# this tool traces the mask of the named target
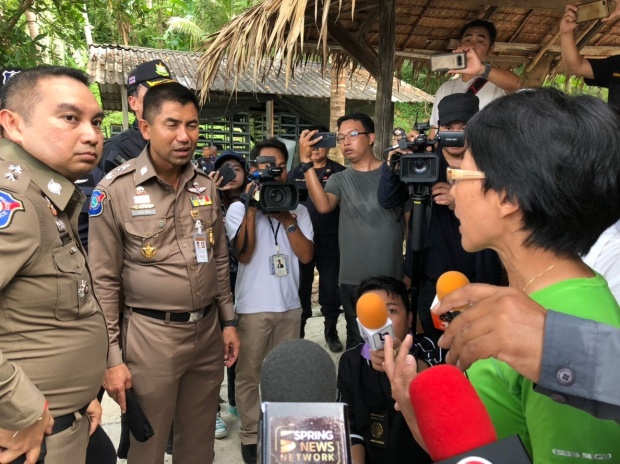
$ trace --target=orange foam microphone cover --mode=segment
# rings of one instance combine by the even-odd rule
[[[365,293],[358,299],[356,307],[357,316],[361,324],[368,329],[374,330],[380,328],[386,324],[388,317],[387,307],[383,299],[377,293]]]
[[[437,296],[440,301],[448,294],[456,290],[469,284],[469,279],[462,273],[458,271],[447,271],[441,275],[437,281],[436,288]],[[440,330],[446,330],[446,324],[438,315],[431,313],[434,326]],[[464,309],[463,307],[458,309]]]

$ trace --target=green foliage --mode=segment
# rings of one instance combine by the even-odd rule
[[[417,119],[418,122],[426,122],[430,117],[432,106],[430,103],[421,102],[419,103],[395,103],[394,118],[394,127],[400,127],[407,130],[412,129]],[[431,95],[435,95],[440,85],[444,83],[449,76],[444,74],[432,73],[428,70],[422,69],[414,70],[410,63],[406,63],[402,70],[401,79]]]
[[[82,13],[85,9],[84,1],[34,0],[3,0],[3,5],[0,11],[0,67],[28,67],[44,63],[55,64],[72,64],[70,57],[81,50],[85,50],[86,46],[84,38],[84,21]],[[38,29],[38,35],[31,39],[25,13],[27,9],[36,16],[35,25]],[[94,4],[101,0],[93,0]]]

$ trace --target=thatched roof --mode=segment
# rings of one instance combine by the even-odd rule
[[[266,57],[276,57],[284,63],[283,73],[289,79],[295,64],[309,60],[330,61],[338,67],[347,62],[359,64],[376,76],[381,66],[381,58],[377,53],[380,35],[379,19],[385,4],[384,0],[266,0],[235,18],[217,34],[211,36],[205,46],[206,52],[199,62],[199,80],[204,92],[209,90],[223,64],[226,77],[236,86],[242,76],[260,80],[264,73],[260,67],[251,67],[253,62],[259,62]],[[416,69],[428,66],[428,56],[455,48],[460,30],[465,23],[476,18],[488,19],[494,22],[498,30],[495,53],[489,58],[493,66],[509,69],[523,67],[526,84],[528,73],[536,75],[534,85],[550,73],[562,72],[559,44],[558,25],[566,4],[571,2],[564,0],[394,0],[396,5],[396,69],[409,59]],[[590,57],[601,57],[620,53],[620,22],[608,24],[590,21],[579,26],[576,35],[584,47],[582,53]]]
[[[187,87],[194,90],[199,89],[196,77],[196,63],[201,59],[202,53],[156,49],[141,47],[109,45],[90,45],[89,52],[88,74],[99,87],[104,110],[122,110],[121,88],[125,86],[130,72],[141,63],[152,60],[161,59],[168,65],[175,79]],[[272,68],[260,81],[253,82],[252,77],[253,65],[247,74],[238,77],[236,91],[240,93],[285,96],[296,96],[309,98],[326,99],[330,98],[330,72],[329,67],[323,75],[319,64],[308,62],[306,66],[298,66],[295,70],[295,78],[286,86],[284,74],[277,73],[277,67]],[[348,76],[345,89],[347,100],[368,101],[375,101],[377,92],[375,79],[362,69],[358,69]],[[394,79],[393,102],[433,102],[434,98],[425,92],[402,81]],[[217,73],[210,87],[211,93],[230,93],[234,91],[231,80],[226,81],[224,73]],[[226,60],[221,66],[226,66]]]

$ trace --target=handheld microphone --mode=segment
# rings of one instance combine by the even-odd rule
[[[394,333],[391,321],[388,316],[387,307],[383,299],[377,293],[365,293],[358,299],[356,307],[358,328],[362,337],[372,350],[376,350],[381,349],[384,345],[386,334],[394,338]]]
[[[271,351],[266,357],[261,370],[260,385],[262,399],[258,435],[258,462],[263,464],[285,462],[320,462],[328,464],[351,463],[350,436],[346,404],[336,402],[337,394],[337,376],[334,362],[328,353],[319,345],[308,340],[297,339],[283,342]]]
[[[498,441],[495,429],[487,411],[471,383],[459,369],[450,365],[439,365],[426,370],[416,376],[409,386],[410,400],[414,410],[422,438],[433,461],[445,464],[468,463],[507,464],[531,464],[530,460],[518,437],[514,436]]]
[[[469,284],[469,279],[462,273],[458,271],[447,271],[440,276],[436,284],[437,298],[433,303],[433,307],[437,301],[441,301],[445,296],[452,292]],[[462,311],[465,307],[445,313],[439,316],[433,313],[431,313],[434,326],[436,329],[443,330],[447,329],[447,324]]]

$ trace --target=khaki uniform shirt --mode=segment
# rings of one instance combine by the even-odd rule
[[[216,302],[220,320],[229,320],[235,318],[229,279],[227,242],[216,187],[206,175],[188,163],[181,174],[177,190],[158,177],[150,158],[147,146],[138,157],[125,163],[108,173],[93,193],[91,200],[89,234],[89,253],[96,291],[107,319],[110,337],[109,368],[121,364],[119,316],[124,306],[172,312],[193,312]],[[208,263],[198,263],[194,243],[196,220],[201,220],[208,250]]]
[[[35,422],[41,416],[46,398],[51,414],[56,417],[76,411],[94,400],[104,377],[107,346],[107,333],[103,314],[92,290],[93,286],[85,255],[77,236],[77,217],[84,197],[71,182],[27,153],[18,145],[6,139],[0,142],[0,428],[19,430]]]

